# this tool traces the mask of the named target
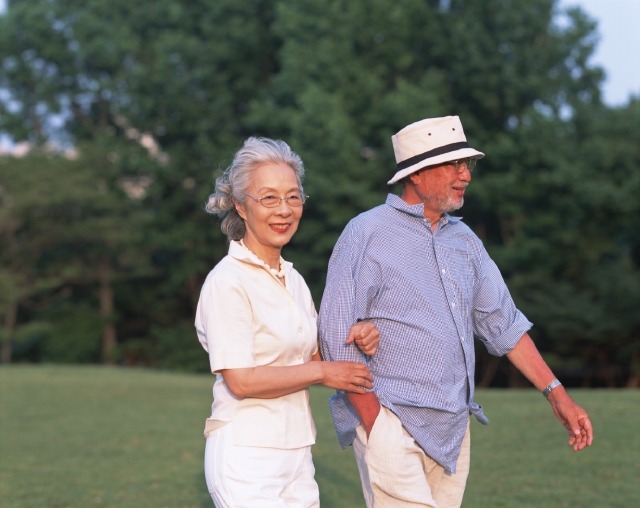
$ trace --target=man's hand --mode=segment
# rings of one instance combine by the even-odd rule
[[[568,445],[573,446],[574,451],[579,451],[592,444],[593,440],[593,428],[587,412],[571,398],[561,385],[553,390],[549,394],[548,399],[556,416],[568,431],[569,435]]]
[[[569,432],[570,438],[568,444],[573,447],[575,451],[579,451],[592,444],[593,440],[593,427],[586,411],[581,407],[568,395],[563,386],[559,386],[550,392],[548,399],[556,416]],[[529,335],[525,333],[517,344],[507,356],[513,364],[538,390],[543,391],[548,384],[556,378],[541,356]]]
[[[380,334],[374,324],[368,321],[360,321],[351,327],[348,337],[345,344],[350,344],[355,342],[361,351],[366,355],[373,356],[377,350],[380,340]]]

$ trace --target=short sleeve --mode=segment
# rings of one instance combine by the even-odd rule
[[[317,319],[318,315],[316,309],[313,299],[313,298],[308,288],[305,283],[306,294],[305,297],[307,311],[312,318]]]
[[[249,368],[256,366],[254,344],[254,336],[252,309],[248,296],[240,280],[236,279],[229,274],[221,274],[214,271],[209,275],[202,289],[198,304],[196,320],[196,328],[201,342],[209,354],[211,370],[215,375],[224,369]]]
[[[318,316],[312,296],[309,290],[307,288],[307,295],[308,303],[307,303],[309,315],[315,320],[317,325]],[[319,344],[317,339],[316,342],[316,346],[312,354],[313,355],[319,352]]]

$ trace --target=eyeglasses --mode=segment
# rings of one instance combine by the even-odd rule
[[[248,196],[265,207],[269,208],[273,208],[278,207],[283,200],[291,207],[299,207],[303,205],[309,196],[302,194],[293,194],[287,197],[283,198],[277,196],[271,195],[264,196],[260,198],[257,198],[248,193],[244,193]]]
[[[455,167],[455,171],[459,174],[463,172],[466,167],[471,173],[477,165],[477,159],[473,158],[458,159],[460,160],[451,161],[447,164],[453,165]]]

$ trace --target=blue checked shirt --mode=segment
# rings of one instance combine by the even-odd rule
[[[390,194],[385,204],[359,215],[348,224],[335,246],[329,265],[327,281],[319,317],[320,343],[324,360],[361,362],[367,364],[374,377],[374,391],[381,404],[396,413],[405,428],[428,455],[449,471],[454,473],[470,412],[483,424],[489,423],[480,406],[474,402],[474,335],[482,340],[490,353],[499,356],[508,353],[532,325],[515,306],[501,275],[477,236],[458,218],[444,214],[432,233],[429,220],[423,216],[423,204],[410,206],[399,197]],[[353,442],[360,421],[344,392],[339,392],[329,401],[340,444],[345,448]],[[350,326],[361,320],[371,320],[381,333],[380,346],[373,357],[365,356],[354,344],[344,345]]]

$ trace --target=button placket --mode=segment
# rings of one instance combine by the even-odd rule
[[[459,312],[453,312],[458,306],[455,300],[455,285],[453,281],[449,280],[450,284],[446,284],[444,276],[443,278],[442,276],[443,288],[445,291],[445,295],[450,304],[452,311],[452,315],[455,323],[458,330],[461,330],[459,320],[461,317]],[[446,275],[447,271],[440,262],[435,242],[434,243],[434,254],[442,275]],[[459,335],[460,341],[464,343],[465,341],[465,335]]]

